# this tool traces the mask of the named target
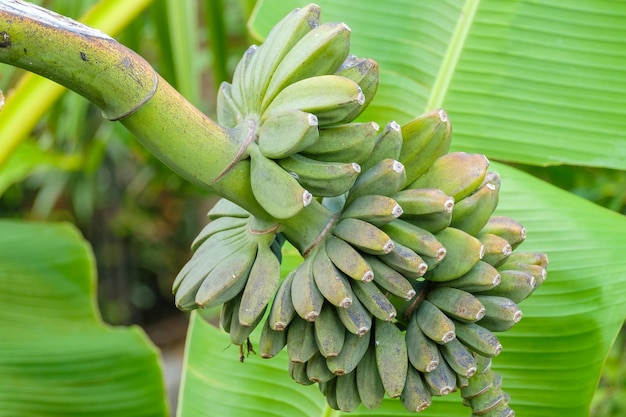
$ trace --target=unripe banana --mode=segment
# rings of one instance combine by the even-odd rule
[[[256,45],[251,45],[244,53],[242,57],[237,64],[233,74],[231,91],[230,92],[233,99],[237,106],[243,114],[250,114],[252,102],[248,100],[247,92],[249,88],[247,84],[249,80],[246,79],[246,73],[251,71],[251,62],[254,55],[255,55],[258,48]]]
[[[501,277],[497,269],[491,265],[481,260],[468,272],[460,277],[450,281],[439,282],[435,283],[435,287],[452,287],[472,293],[479,292],[488,291],[500,284],[501,280]]]
[[[230,236],[241,232],[246,229],[248,222],[248,217],[232,217],[221,217],[210,222],[202,229],[191,244],[191,250],[195,252],[206,240],[219,233],[228,231],[232,231],[232,235],[228,233],[222,234],[217,239],[222,240]]]
[[[494,288],[480,293],[486,295],[502,296],[507,298],[518,304],[528,297],[533,292],[536,287],[536,279],[526,271],[514,270],[499,270],[501,277],[501,283]]]
[[[211,209],[207,214],[207,217],[212,220],[215,220],[221,217],[248,218],[250,217],[250,213],[246,211],[246,210],[225,198],[221,198],[215,203]]]
[[[363,106],[346,116],[345,121],[352,121],[369,105],[375,95],[378,86],[379,78],[378,63],[372,59],[359,58],[352,55],[347,57],[335,74],[348,78],[357,83],[363,91],[365,97],[365,101]]]
[[[312,145],[302,151],[302,155],[315,159],[324,161],[350,163],[353,162],[360,164],[368,159],[375,143],[375,139],[379,130],[379,125],[373,122],[367,122],[365,123],[350,123],[333,126],[320,129],[318,140]]]
[[[443,244],[447,251],[445,256],[434,269],[428,271],[425,278],[431,281],[438,282],[453,280],[469,272],[484,256],[484,246],[478,239],[470,235],[459,229],[449,227],[435,234],[436,238]]]
[[[385,389],[378,371],[374,347],[370,346],[359,363],[356,370],[356,379],[359,395],[365,407],[369,409],[375,409],[381,406],[385,393]]]
[[[424,381],[429,388],[432,395],[439,396],[444,396],[449,394],[455,390],[456,386],[456,375],[455,373],[445,360],[440,362],[439,366],[432,371],[428,373],[423,374]]]
[[[231,299],[223,304],[220,310],[220,327],[227,333],[229,333],[233,314],[233,309],[237,304],[237,300]]]
[[[353,370],[353,372],[340,376],[336,377],[336,398],[337,404],[340,410],[346,412],[353,412],[361,403],[361,399],[359,395],[356,379],[356,374]]]
[[[480,367],[473,377],[468,379],[468,386],[461,388],[461,394],[464,399],[470,399],[475,398],[483,394],[489,390],[494,384],[494,373],[490,370],[483,370],[481,373]]]
[[[382,160],[387,159],[399,160],[401,150],[403,142],[400,125],[394,121],[390,121],[384,128],[375,139],[373,148],[370,153],[369,157],[361,163],[362,168],[364,171],[369,169]]]
[[[306,370],[307,364],[303,362],[296,362],[290,361],[288,365],[288,371],[291,377],[296,383],[307,386],[308,385],[312,385],[314,382],[309,379]]]
[[[405,339],[407,347],[409,361],[412,367],[423,373],[431,372],[438,366],[441,361],[438,346],[435,342],[425,335],[419,326],[417,322],[416,314],[412,314],[408,321],[406,330]]]
[[[325,397],[328,405],[334,410],[339,410],[339,406],[336,399],[336,389],[337,377],[336,377],[326,382],[319,383],[319,388]]]
[[[402,404],[408,411],[417,412],[423,411],[431,405],[432,401],[431,394],[429,389],[424,382],[420,372],[409,365],[405,384],[400,399]]]
[[[379,195],[390,196],[398,192],[404,185],[406,178],[405,167],[400,162],[390,159],[384,159],[371,168],[366,171],[363,171],[356,181],[349,193],[346,199],[346,204],[349,204],[357,198],[366,195]]]
[[[369,332],[363,336],[359,336],[350,332],[346,332],[345,338],[342,349],[336,357],[327,357],[326,362],[327,367],[334,375],[344,375],[349,373],[356,369],[368,349],[370,345],[370,336]]]
[[[267,359],[272,358],[278,354],[286,345],[287,341],[287,332],[274,330],[270,327],[269,320],[265,320],[263,327],[262,327],[259,344],[259,353],[261,357]]]
[[[524,264],[517,262],[511,262],[507,259],[504,264],[499,265],[498,268],[505,270],[513,270],[522,271],[531,275],[535,279],[534,286],[535,289],[544,283],[547,277],[547,270],[543,266],[532,264]]]
[[[366,283],[362,281],[357,281],[352,284],[352,288],[355,295],[373,316],[381,320],[390,321],[396,317],[397,313],[394,306],[376,284],[372,283]]]
[[[243,121],[244,117],[234,100],[231,94],[232,85],[226,82],[222,82],[218,90],[216,108],[217,116],[217,120],[220,125],[227,128],[233,128]]]
[[[476,297],[485,308],[486,312],[485,317],[478,322],[480,325],[493,332],[500,332],[508,330],[520,321],[523,315],[517,304],[508,298],[499,296],[477,295]]]
[[[393,242],[389,236],[377,227],[365,221],[353,218],[343,218],[336,224],[332,230],[333,235],[347,242],[358,249],[369,254],[381,255],[389,253],[394,247]]]
[[[256,257],[252,266],[250,269],[247,281],[241,297],[241,302],[239,314],[239,318],[241,326],[249,326],[259,319],[274,296],[280,282],[280,263],[270,248],[268,239],[273,239],[273,235],[266,238],[258,244]]]
[[[325,242],[322,242],[320,248],[315,255],[312,267],[313,276],[317,287],[326,300],[335,306],[342,308],[347,308],[352,304],[354,297],[348,278],[336,267],[329,258],[325,246]]]
[[[327,237],[325,245],[327,254],[334,265],[341,271],[354,280],[368,282],[372,281],[374,276],[372,269],[362,255],[347,242],[331,235]]]
[[[520,245],[526,238],[526,229],[521,223],[511,218],[503,216],[492,216],[485,225],[480,232],[481,235],[485,233],[497,235],[507,240],[513,249]]]
[[[454,321],[456,335],[459,340],[469,348],[480,355],[491,357],[496,356],[501,352],[502,346],[497,337],[490,331],[475,323],[465,323],[458,321]]]
[[[318,383],[322,383],[327,382],[336,377],[331,373],[326,365],[326,358],[318,351],[313,355],[309,361],[307,361],[306,368],[307,377],[312,381]]]
[[[489,162],[485,156],[480,154],[472,154],[461,152],[452,152],[444,155],[436,159],[432,164],[429,169],[406,188],[438,188],[448,195],[454,198],[455,203],[459,201],[475,191],[482,183],[487,173]]]
[[[445,344],[456,337],[454,322],[443,312],[433,304],[427,300],[423,300],[419,305],[416,314],[416,322],[425,335],[438,344]]]
[[[401,218],[411,223],[432,233],[436,233],[444,229],[450,225],[454,204],[454,199],[438,189],[430,188],[412,188],[403,190],[392,196],[403,209],[403,214]]]
[[[485,248],[485,254],[482,260],[497,267],[499,265],[505,262],[512,252],[512,248],[508,241],[499,236],[491,234],[481,234],[477,237],[483,244]]]
[[[343,23],[326,23],[317,26],[303,36],[282,59],[273,73],[262,102],[262,109],[267,108],[284,89],[301,80],[322,75],[331,74],[339,68],[349,53],[350,43],[350,29]]]
[[[253,322],[248,326],[243,326],[240,324],[239,313],[240,309],[241,297],[235,297],[234,301],[236,303],[233,308],[233,314],[231,320],[229,331],[230,339],[232,344],[236,345],[241,346],[247,341],[250,335],[254,330],[260,322],[264,314],[262,314]],[[243,362],[243,357],[239,359]],[[252,351],[250,347],[248,351]]]
[[[411,184],[429,169],[434,162],[448,151],[451,140],[451,125],[445,111],[441,109],[419,116],[402,126],[402,135],[404,143],[399,160],[407,166],[407,184]]]
[[[411,249],[419,255],[434,258],[439,262],[446,255],[446,250],[442,243],[431,233],[426,230],[421,228],[401,219],[397,219],[381,227],[381,229],[389,235],[395,243],[401,244]]]
[[[402,394],[408,370],[408,359],[407,348],[403,332],[394,324],[387,321],[376,320],[374,332],[375,352],[377,367],[384,387],[387,394],[392,398],[397,398]]]
[[[374,272],[374,282],[384,290],[407,301],[412,299],[416,294],[415,290],[409,281],[404,276],[388,265],[380,260],[379,257],[371,256],[365,256],[366,261],[368,262]]]
[[[295,274],[295,270],[292,270],[279,285],[275,295],[267,318],[268,326],[275,331],[284,331],[296,314],[295,308],[292,300],[291,289],[293,278]]]
[[[289,85],[278,94],[264,112],[265,116],[291,109],[296,109],[315,114],[318,119],[318,123],[320,127],[332,125],[340,122],[351,112],[363,105],[365,98],[359,86],[352,81],[344,77],[333,75],[322,75],[314,77],[307,78]]]
[[[463,230],[472,235],[477,235],[486,224],[497,206],[499,198],[500,178],[497,173],[489,173],[484,183],[475,192],[455,203],[450,226]]]
[[[371,314],[355,296],[351,305],[346,308],[337,308],[337,313],[341,321],[349,332],[361,336],[365,335],[372,327],[372,318]]]
[[[454,339],[449,342],[440,346],[440,351],[443,357],[452,370],[458,375],[460,375],[465,378],[470,378],[477,372],[477,361],[473,354],[457,339]]]
[[[512,254],[503,265],[500,266],[501,269],[509,269],[506,267],[510,264],[525,264],[542,266],[543,268],[547,268],[549,264],[548,256],[544,253],[532,252],[521,252],[517,251]]]
[[[401,206],[394,200],[390,197],[378,195],[366,195],[355,199],[343,210],[341,216],[345,218],[349,217],[359,219],[367,222],[379,227],[395,220],[403,213]]]
[[[499,407],[505,406],[508,402],[502,390],[494,385],[484,393],[476,397],[469,400],[469,405],[472,409],[474,415],[485,415]]]
[[[452,318],[464,321],[474,322],[482,319],[486,313],[486,309],[482,304],[479,299],[470,293],[453,287],[441,287],[434,288],[427,292],[426,299],[442,311]]]
[[[409,248],[399,243],[394,243],[393,249],[388,253],[379,257],[382,261],[406,277],[417,279],[422,277],[427,272],[428,266],[421,257]]]
[[[341,195],[348,191],[352,186],[356,180],[361,170],[360,166],[353,162],[346,163],[338,162],[317,161],[298,154],[294,154],[285,158],[276,160],[279,165],[299,182],[303,187],[316,196],[324,197]]]
[[[265,157],[260,150],[255,144],[250,144],[247,149],[251,157],[251,186],[255,198],[262,207],[273,217],[277,219],[284,219],[292,217],[298,213],[312,201],[312,194],[301,186],[295,178],[285,171],[274,161]]]
[[[314,324],[300,318],[295,317],[290,324],[287,330],[287,349],[290,362],[306,363],[318,350],[315,338]]]
[[[329,305],[325,305],[322,309],[319,316],[314,323],[315,337],[318,348],[321,354],[326,358],[337,356],[341,350],[343,346],[345,338],[345,328],[337,315],[335,308]]]
[[[319,135],[317,117],[313,114],[300,111],[300,110],[291,109],[280,113],[275,113],[262,120],[257,132],[258,137],[257,141],[260,151],[267,157],[273,159],[285,158],[296,153],[317,142]]]
[[[313,258],[312,254],[302,262],[295,270],[291,287],[291,296],[293,305],[296,312],[299,316],[307,321],[311,322],[316,320],[320,313],[323,305],[324,298],[317,286],[314,279],[312,269]]]

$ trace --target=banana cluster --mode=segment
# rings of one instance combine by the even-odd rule
[[[277,24],[261,46],[252,46],[245,53],[235,70],[232,83],[224,83],[220,86],[217,102],[218,123],[231,129],[233,136],[241,142],[240,158],[250,157],[251,183],[255,199],[275,219],[284,219],[292,217],[309,204],[314,196],[328,197],[340,195],[348,191],[361,171],[360,163],[366,160],[373,145],[373,137],[378,135],[379,126],[375,123],[349,123],[365,109],[373,97],[378,85],[378,67],[375,61],[350,55],[350,29],[344,23],[321,23],[319,6],[313,4],[294,11]]]

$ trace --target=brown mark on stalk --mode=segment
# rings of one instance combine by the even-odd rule
[[[245,154],[247,148],[250,144],[256,140],[255,125],[254,121],[249,119],[248,122],[248,131],[245,139],[237,153],[233,159],[224,169],[224,170],[211,181],[211,185],[217,182],[221,179],[242,159]]]
[[[280,223],[277,223],[265,229],[261,230],[253,229],[248,223],[248,230],[250,234],[257,235],[261,235],[275,232],[280,227]]]
[[[3,48],[10,47],[12,44],[10,35],[7,32],[3,31],[1,32],[0,33],[0,48]]]
[[[305,259],[311,251],[323,240],[334,224],[338,218],[338,214],[334,214],[330,219],[328,223],[321,232],[319,236],[302,252],[302,255]]]
[[[428,281],[426,281],[425,285],[420,289],[419,293],[418,293],[413,301],[409,306],[404,313],[404,319],[408,321],[408,320],[424,298],[425,298],[427,291],[428,290],[430,286]]]

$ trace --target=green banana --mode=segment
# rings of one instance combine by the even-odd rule
[[[220,198],[207,213],[207,217],[211,220],[215,220],[221,217],[250,218],[250,213],[246,211],[246,210],[225,198]]]
[[[417,117],[402,126],[402,135],[404,144],[398,160],[407,166],[407,184],[411,184],[427,171],[436,160],[447,152],[449,148],[451,140],[451,125],[445,111],[440,109]]]
[[[320,383],[319,386],[320,391],[323,393],[329,406],[330,407],[335,410],[339,410],[339,407],[337,403],[336,396],[336,390],[337,376],[328,381]]]
[[[265,116],[291,109],[296,109],[315,114],[318,119],[318,126],[323,127],[339,123],[352,111],[363,106],[365,98],[360,88],[356,83],[344,77],[333,75],[321,75],[315,77],[307,78],[291,84],[282,90],[270,104],[264,112]]]
[[[287,350],[290,362],[306,363],[318,350],[318,349],[315,339],[314,324],[295,316],[287,329]]]
[[[414,313],[416,317],[416,321],[419,327],[426,336],[439,345],[447,343],[456,337],[454,322],[443,312],[433,304],[427,300],[424,300],[418,305],[417,312]]]
[[[349,163],[354,162],[360,164],[368,159],[374,146],[376,136],[379,130],[379,125],[373,122],[366,122],[364,123],[348,123],[324,128],[319,130],[319,138],[315,143],[302,151],[303,155],[313,159],[324,161]]]
[[[379,227],[395,220],[403,213],[401,206],[394,200],[391,197],[378,195],[366,195],[357,198],[350,203],[341,213],[341,218],[356,218],[367,222]]]
[[[450,225],[454,206],[454,199],[438,189],[432,188],[412,188],[403,190],[392,196],[402,208],[403,212],[402,219],[411,223],[432,233],[436,233],[444,229]]]
[[[361,399],[359,395],[356,379],[356,374],[354,371],[344,375],[336,377],[336,401],[340,410],[346,412],[353,412],[361,403]]]
[[[517,251],[512,254],[503,265],[499,266],[499,268],[504,269],[508,269],[507,267],[514,264],[521,265],[537,265],[547,269],[549,262],[548,258],[545,253],[531,252],[521,252]]]
[[[428,269],[428,266],[421,257],[409,248],[399,243],[394,243],[394,247],[390,252],[379,257],[382,261],[406,277],[415,279],[422,278]]]
[[[345,274],[356,281],[370,282],[374,279],[374,274],[370,266],[360,253],[349,244],[343,240],[331,235],[326,238],[325,248],[327,255],[335,266]]]
[[[402,189],[406,179],[405,167],[398,161],[391,159],[384,159],[369,169],[361,173],[350,191],[346,199],[346,204],[349,204],[357,198],[366,195],[379,195],[390,196]]]
[[[388,321],[376,320],[374,330],[375,352],[376,362],[381,380],[387,394],[392,398],[400,397],[403,390],[408,370],[408,355],[404,335],[400,329],[394,324]]]
[[[449,342],[440,346],[440,352],[447,363],[456,374],[468,379],[472,377],[477,372],[477,361],[473,354],[457,339],[454,339]]]
[[[238,62],[235,68],[232,79],[231,95],[238,108],[241,110],[242,114],[249,114],[251,110],[250,106],[253,104],[247,98],[247,92],[248,88],[246,84],[248,81],[245,76],[246,73],[250,71],[251,62],[254,55],[255,55],[258,48],[255,44],[246,49],[242,57]]]
[[[535,289],[544,283],[547,277],[547,271],[544,267],[540,265],[530,264],[524,264],[517,262],[511,262],[507,259],[504,264],[499,265],[498,268],[505,270],[516,270],[525,272],[531,275],[535,280],[533,287]]]
[[[293,217],[298,213],[312,201],[312,194],[301,186],[295,178],[285,171],[274,161],[264,156],[256,145],[252,143],[247,148],[250,153],[251,185],[254,196],[260,205],[273,217],[277,219],[284,219]]]
[[[494,377],[495,375],[489,368],[481,371],[480,366],[474,376],[468,380],[468,386],[461,388],[461,394],[463,398],[469,400],[477,397],[483,394],[493,387],[494,383]]]
[[[380,227],[385,232],[391,237],[393,241],[409,248],[419,255],[427,257],[435,258],[438,262],[442,260],[446,254],[446,249],[443,245],[431,232],[414,225],[407,221],[401,219],[397,219]]]
[[[335,378],[335,374],[331,373],[326,364],[326,358],[318,351],[307,361],[306,365],[306,369],[307,377],[312,381],[318,383],[323,383]]]
[[[291,109],[280,113],[275,113],[262,120],[257,132],[258,137],[257,141],[260,151],[267,157],[273,159],[284,158],[296,153],[317,142],[319,135],[317,117],[313,114],[300,111],[296,109]]]
[[[202,229],[191,244],[191,250],[195,252],[206,240],[219,233],[224,232],[231,231],[235,234],[245,230],[248,223],[248,217],[232,217],[221,217],[211,221]],[[230,234],[226,233],[219,236],[218,239],[222,240]]]
[[[222,82],[218,90],[216,106],[217,120],[220,125],[227,128],[233,128],[239,124],[245,119],[234,100],[231,94],[232,85],[227,82]]]
[[[435,234],[436,238],[443,244],[447,251],[445,256],[437,265],[434,269],[428,271],[424,277],[429,280],[436,282],[447,281],[458,278],[468,272],[481,260],[484,255],[484,246],[477,238],[459,229],[449,227]]]
[[[402,404],[408,411],[417,412],[423,411],[431,405],[432,401],[430,390],[425,384],[420,372],[409,365],[406,379],[400,399]]]
[[[287,341],[287,332],[273,330],[270,326],[269,320],[265,320],[264,324],[261,331],[259,345],[259,353],[261,357],[267,359],[275,357],[286,345]]]
[[[452,318],[463,321],[475,322],[482,319],[486,313],[486,309],[477,297],[466,291],[452,287],[441,287],[434,288],[427,292],[426,299],[442,311]]]
[[[412,299],[416,294],[415,290],[409,281],[400,273],[379,259],[379,257],[371,256],[365,256],[366,260],[374,272],[374,282],[385,291],[390,293],[407,301]]]
[[[341,350],[337,356],[326,358],[326,367],[335,375],[344,375],[349,373],[356,369],[369,347],[370,343],[370,333],[360,336],[346,331],[345,339]]]
[[[394,306],[376,284],[372,283],[368,283],[361,281],[355,281],[352,285],[353,292],[358,299],[373,316],[381,320],[390,321],[396,317],[397,313]]]
[[[469,400],[469,405],[472,409],[474,415],[484,415],[499,407],[507,404],[508,402],[502,390],[494,385],[481,395]]]
[[[337,196],[343,194],[349,190],[356,180],[361,170],[360,166],[356,163],[331,162],[314,160],[298,154],[294,154],[285,158],[276,160],[277,164],[295,178],[303,187],[316,196],[324,197],[331,196]]]
[[[359,336],[365,335],[372,327],[372,317],[370,313],[355,296],[351,305],[346,308],[337,308],[336,310],[339,318],[349,332]]]
[[[271,329],[275,331],[284,331],[296,314],[295,308],[292,299],[291,288],[295,272],[293,269],[283,280],[276,291],[267,319],[268,324]]]
[[[319,351],[325,358],[334,357],[338,355],[342,348],[345,340],[345,329],[334,308],[330,305],[326,305],[322,309],[319,316],[314,323],[315,337]]]
[[[315,321],[321,312],[324,298],[317,286],[314,279],[312,270],[313,258],[311,253],[295,270],[291,286],[291,296],[293,305],[297,315],[309,322]]]
[[[239,315],[241,297],[236,297],[234,301],[236,303],[233,308],[233,314],[231,320],[229,331],[230,339],[232,344],[237,345],[241,347],[248,339],[250,335],[261,321],[263,314],[257,317],[255,321],[246,326],[241,325]],[[239,359],[243,362],[243,357]],[[250,347],[248,352],[252,351]]]
[[[499,200],[500,178],[497,173],[488,173],[484,182],[475,192],[456,202],[452,215],[450,226],[463,230],[472,235],[479,233],[489,220],[491,215],[495,210]]]
[[[506,297],[483,295],[477,295],[476,297],[485,308],[486,312],[484,318],[479,321],[478,324],[493,332],[500,332],[508,330],[516,324],[522,319],[523,314],[516,303]]]
[[[315,283],[317,287],[326,300],[337,307],[346,308],[352,304],[354,296],[347,278],[332,262],[329,258],[325,246],[325,242],[322,242],[320,248],[315,255],[312,266],[312,270]]]
[[[349,55],[346,59],[334,74],[348,78],[357,83],[364,93],[365,101],[363,106],[346,116],[345,121],[350,121],[355,119],[370,103],[375,95],[378,86],[379,78],[378,63],[372,59],[363,58],[359,58],[353,55]]]
[[[429,389],[432,395],[439,396],[446,396],[455,390],[456,386],[456,374],[445,360],[440,362],[439,366],[432,371],[423,374],[424,381]]]
[[[417,314],[412,314],[409,319],[407,325],[405,337],[408,353],[408,358],[412,367],[423,373],[432,372],[438,365],[441,360],[439,350],[437,344],[424,334],[417,322]]]
[[[271,233],[268,237],[264,237],[264,241],[259,242],[256,257],[252,266],[249,271],[249,275],[242,294],[239,315],[240,324],[243,326],[249,326],[259,318],[266,309],[275,294],[280,282],[280,262],[270,248],[268,239],[274,239]]]
[[[522,224],[511,218],[503,216],[492,216],[484,226],[480,232],[480,234],[493,234],[501,237],[507,240],[513,249],[520,245],[526,238],[526,229]]]
[[[265,94],[270,81],[276,69],[288,52],[292,49],[303,36],[320,23],[320,7],[314,4],[310,4],[304,7],[296,9],[285,17],[278,23],[272,29],[251,59],[251,62],[245,75],[250,88],[247,92],[250,102],[255,105],[253,112],[260,113],[260,105]]]
[[[477,237],[483,244],[485,251],[483,261],[495,266],[497,266],[506,261],[513,251],[511,246],[506,239],[496,235],[490,234],[481,234]]]
[[[331,233],[335,236],[345,241],[360,250],[367,253],[378,255],[386,254],[393,250],[394,244],[390,237],[379,228],[365,221],[354,218],[344,218],[339,220],[332,230]]]
[[[447,281],[434,283],[435,287],[452,287],[472,293],[479,292],[488,291],[500,284],[501,280],[501,277],[497,269],[488,263],[481,260],[468,272],[460,277],[450,281]]]
[[[384,397],[385,391],[378,369],[374,347],[370,345],[370,347],[363,356],[356,369],[356,379],[359,395],[365,407],[369,409],[375,409],[381,406]]]
[[[226,333],[230,332],[231,323],[233,314],[233,310],[237,303],[237,299],[232,299],[222,304],[220,311],[220,326]]]
[[[518,304],[528,297],[533,292],[536,287],[536,281],[533,275],[525,271],[515,270],[499,270],[501,278],[501,283],[493,289],[479,293],[479,294],[499,296],[505,297]]]
[[[485,156],[480,154],[472,154],[461,152],[453,152],[441,156],[435,160],[427,171],[419,177],[406,188],[437,188],[453,198],[457,202],[474,192],[482,183],[487,173],[489,162]]]
[[[456,335],[459,340],[471,350],[481,355],[491,357],[496,356],[502,351],[502,346],[497,337],[490,331],[475,323],[466,323],[458,321],[454,321]]]
[[[325,23],[317,26],[303,35],[301,39],[289,50],[278,65],[272,75],[268,86],[263,97],[262,110],[272,105],[282,91],[301,80],[317,76],[333,73],[339,68],[349,54],[350,44],[350,29],[343,23]]]
[[[361,164],[364,171],[372,167],[377,163],[385,159],[399,160],[403,143],[403,140],[400,125],[394,121],[390,121],[385,127],[379,135],[375,138],[374,145],[367,160]]]
[[[296,362],[290,361],[288,365],[288,371],[291,377],[296,383],[307,386],[308,385],[312,385],[314,382],[309,379],[306,370],[307,364],[303,362]]]

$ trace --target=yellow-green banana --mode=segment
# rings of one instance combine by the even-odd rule
[[[414,314],[408,319],[405,337],[408,353],[408,358],[410,363],[413,367],[421,372],[425,373],[433,371],[439,365],[440,357],[438,346],[433,340],[425,335],[418,324],[416,314]]]
[[[397,398],[402,394],[408,370],[408,360],[407,347],[403,333],[396,325],[388,321],[376,320],[374,332],[376,362],[382,383],[387,394],[392,398]]]
[[[488,173],[484,183],[474,192],[461,200],[456,202],[452,215],[450,226],[463,230],[470,234],[475,235],[486,225],[497,206],[499,198],[500,178],[498,174],[494,173]]]
[[[365,221],[354,218],[343,218],[336,224],[332,230],[333,235],[347,242],[362,251],[371,254],[379,255],[386,254],[393,250],[394,244],[390,237],[379,228]]]
[[[445,344],[456,337],[454,322],[443,312],[438,307],[426,300],[424,300],[418,305],[417,312],[414,313],[416,317],[416,321],[419,327],[426,336],[438,344]]]
[[[322,309],[319,316],[314,323],[315,337],[319,352],[326,358],[337,356],[341,350],[343,346],[345,338],[345,328],[338,317],[335,309],[330,305],[326,304]]]
[[[287,349],[290,362],[306,363],[318,350],[315,338],[314,324],[298,317],[295,317],[290,324],[287,330]]]
[[[232,85],[226,82],[222,82],[218,90],[216,108],[217,116],[217,120],[220,125],[227,128],[233,128],[243,121],[244,117],[234,100],[231,94]]]
[[[309,255],[295,270],[291,286],[291,297],[294,308],[298,316],[310,322],[315,321],[319,315],[323,305],[324,298],[317,286],[314,279],[312,270],[313,258]]]
[[[501,237],[507,240],[513,249],[514,249],[526,239],[526,229],[521,223],[511,218],[503,216],[492,216],[484,226],[480,232],[480,234],[493,234]]]
[[[428,269],[428,266],[420,256],[411,249],[399,243],[394,243],[394,247],[390,252],[379,257],[382,261],[406,277],[417,279],[422,277]]]
[[[370,153],[369,158],[361,164],[364,171],[372,167],[381,160],[388,159],[399,160],[401,151],[403,144],[403,140],[400,125],[394,121],[389,122],[375,139],[373,148]]]
[[[444,396],[449,394],[456,389],[456,375],[455,373],[445,360],[440,362],[439,366],[432,371],[424,374],[423,373],[424,381],[429,388],[432,395],[439,396]]]
[[[377,366],[374,346],[370,345],[370,348],[366,351],[358,365],[356,371],[356,378],[358,391],[361,399],[365,407],[369,409],[376,409],[381,405],[384,397],[385,391]]]
[[[295,308],[292,300],[291,289],[293,278],[295,274],[295,270],[292,270],[283,280],[276,291],[267,319],[270,328],[275,331],[284,331],[296,314]]]
[[[403,211],[400,205],[390,197],[379,195],[365,195],[355,199],[342,211],[341,216],[344,218],[353,218],[360,219],[379,227],[395,220],[402,215]]]
[[[361,336],[365,335],[372,327],[372,318],[371,314],[355,296],[350,307],[344,308],[337,308],[336,310],[339,318],[349,332]]]
[[[381,229],[389,235],[395,243],[401,244],[411,249],[419,255],[436,259],[438,262],[442,260],[446,254],[446,249],[440,241],[430,232],[402,219],[398,219],[382,226]]]
[[[497,269],[493,266],[481,260],[468,272],[460,277],[450,281],[439,282],[435,283],[435,287],[452,287],[472,293],[477,292],[488,291],[500,284],[501,280],[501,277]]]
[[[390,321],[396,317],[397,312],[394,306],[376,284],[372,283],[368,283],[361,281],[352,282],[352,288],[355,295],[373,316],[381,320]]]
[[[443,357],[452,370],[457,374],[465,378],[470,378],[477,372],[477,361],[473,354],[457,339],[454,339],[449,342],[440,346],[440,351]]]
[[[374,97],[378,87],[379,77],[378,63],[372,59],[364,58],[359,58],[350,54],[335,73],[337,75],[343,76],[352,80],[358,84],[362,90],[365,97],[365,101],[363,106],[346,116],[345,121],[350,121],[355,119],[370,103]]]
[[[366,256],[365,258],[374,271],[374,282],[385,291],[405,300],[411,300],[416,294],[415,290],[409,281],[400,273],[379,259],[379,257],[371,256]]]
[[[499,285],[487,291],[482,292],[479,294],[502,296],[507,298],[518,304],[532,294],[536,287],[536,282],[535,277],[528,272],[519,270],[512,270],[508,269],[504,270],[500,269],[499,272],[501,277],[501,281]]]
[[[478,236],[485,249],[485,253],[482,260],[494,266],[497,266],[505,262],[512,252],[513,251],[511,246],[507,240],[497,235],[485,233]]]
[[[357,198],[366,195],[379,195],[390,196],[402,189],[406,179],[405,167],[399,161],[391,159],[384,159],[369,169],[362,172],[349,192],[346,201],[347,205]]]
[[[417,412],[423,411],[431,405],[432,401],[430,390],[425,384],[420,372],[409,365],[405,384],[400,399],[402,404],[408,411]]]
[[[446,255],[437,265],[434,269],[428,271],[425,278],[431,281],[440,282],[455,279],[469,272],[484,256],[484,246],[477,238],[459,229],[449,227],[435,234],[436,238],[443,244],[446,249]]]
[[[283,331],[276,331],[271,328],[268,320],[265,320],[263,327],[262,327],[259,344],[259,353],[261,357],[267,359],[272,358],[278,354],[286,345],[287,341],[287,332]]]
[[[482,319],[486,313],[486,309],[477,297],[470,293],[460,289],[452,287],[441,287],[434,288],[427,292],[426,299],[449,316],[456,319],[464,321],[475,322]]]
[[[370,345],[370,334],[369,332],[362,336],[357,335],[349,332],[346,332],[345,338],[342,349],[337,356],[327,358],[326,361],[327,368],[335,375],[344,375],[351,372],[356,369],[368,349]]]
[[[353,246],[341,239],[331,235],[326,238],[325,248],[327,255],[335,266],[349,277],[357,281],[370,282],[374,279],[374,274],[371,268],[361,253],[356,250]]]
[[[470,349],[480,355],[492,357],[497,355],[502,351],[502,346],[497,337],[490,331],[475,323],[467,323],[458,321],[454,321],[456,335],[459,340]]]
[[[493,332],[502,332],[508,330],[516,324],[522,319],[523,313],[515,302],[505,297],[500,296],[476,295],[478,299],[485,308],[486,312],[485,317],[478,322],[480,325]]]
[[[260,151],[267,157],[273,159],[285,158],[296,153],[317,142],[319,135],[317,118],[314,114],[304,112],[296,109],[290,109],[283,112],[273,114],[261,120],[261,124],[257,130],[257,141]]]
[[[320,248],[315,255],[312,266],[312,271],[315,283],[317,287],[326,300],[335,306],[342,308],[347,308],[352,304],[354,297],[348,278],[336,267],[329,258],[325,246],[325,242],[322,242]]]
[[[306,367],[307,378],[312,381],[318,383],[322,383],[327,382],[336,376],[330,371],[326,365],[326,359],[319,350],[307,362]]]
[[[315,159],[324,161],[350,163],[353,162],[360,164],[365,161],[367,161],[374,146],[376,136],[379,130],[379,125],[373,122],[365,122],[361,123],[350,123],[327,127],[319,130],[319,139],[312,145],[302,151],[302,155]]]

